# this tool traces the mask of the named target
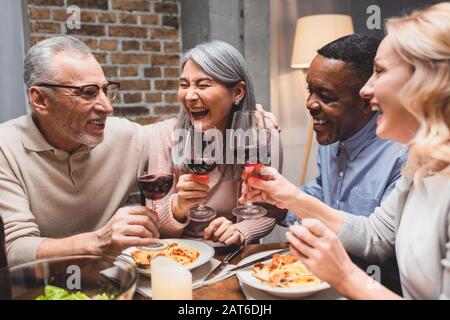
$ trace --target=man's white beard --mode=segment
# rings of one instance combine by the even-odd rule
[[[72,131],[72,128],[68,127],[67,129],[62,131],[65,137],[75,142],[86,145],[90,147],[93,147],[99,144],[103,141],[104,137],[104,135],[98,136],[90,135],[84,132],[76,132]]]
[[[74,142],[86,145],[90,147],[94,147],[102,142],[104,138],[104,134],[99,136],[95,135],[91,135],[78,128],[72,128],[73,123],[70,122],[67,115],[59,115],[59,114],[55,116],[54,120],[58,130],[64,137]]]
[[[93,147],[99,144],[103,141],[104,137],[103,133],[101,136],[95,136],[84,133],[81,133],[78,138],[80,143],[84,144],[90,147]]]

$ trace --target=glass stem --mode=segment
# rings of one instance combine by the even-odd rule
[[[198,208],[200,209],[204,209],[205,205],[205,204],[206,203],[202,202],[200,203]],[[200,177],[205,176],[205,175],[197,175]],[[208,175],[206,175],[206,180],[207,178],[208,180]]]
[[[140,190],[140,202],[141,206],[146,206],[146,198],[142,190]]]
[[[239,203],[239,199],[242,194],[242,186],[245,180],[243,179],[245,178],[241,178],[239,181],[239,184],[237,198],[237,207],[243,206]],[[251,205],[251,203],[252,202],[248,201],[247,200],[246,205]]]
[[[246,184],[248,177],[247,173],[245,176],[245,178],[242,178],[242,183],[244,183],[245,182]],[[247,183],[247,199],[248,197],[249,192],[250,194],[251,189],[248,185]],[[247,200],[246,203],[247,206],[253,205],[252,204],[251,202]],[[245,171],[245,168],[244,169]],[[242,187],[242,184],[241,185]]]
[[[250,193],[251,189],[247,183],[247,197],[249,193]],[[252,205],[251,201],[248,201],[247,199],[247,205],[250,206]],[[247,177],[246,178],[247,180]]]
[[[251,189],[248,185],[247,183],[247,195],[249,195],[249,194],[251,190]],[[249,205],[253,205],[252,204],[251,202],[247,200],[246,204],[249,206]],[[247,181],[248,177],[246,175],[245,182],[247,182],[246,179]],[[248,199],[248,196],[247,197]]]

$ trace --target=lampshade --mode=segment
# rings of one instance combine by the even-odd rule
[[[317,50],[326,44],[343,36],[348,35],[353,33],[353,25],[351,17],[347,15],[335,14],[323,14],[321,15],[313,15],[303,17],[297,20],[292,58],[291,63],[291,68],[308,68],[312,60],[317,53]]]

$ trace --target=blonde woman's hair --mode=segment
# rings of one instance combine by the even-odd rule
[[[411,141],[409,158],[403,172],[406,175],[418,177],[431,175],[450,165],[450,2],[433,5],[425,10],[415,11],[408,16],[391,18],[386,23],[387,34],[393,39],[394,48],[399,56],[413,68],[413,75],[400,92],[400,97],[403,105],[418,121],[420,126],[415,138]]]

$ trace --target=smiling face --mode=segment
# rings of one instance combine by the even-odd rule
[[[413,139],[419,127],[418,122],[414,116],[403,107],[400,98],[400,93],[402,88],[412,76],[413,72],[411,67],[405,62],[400,57],[395,51],[393,47],[391,38],[388,35],[381,43],[379,47],[375,58],[374,71],[373,75],[360,91],[361,96],[370,101],[371,106],[373,110],[381,111],[377,119],[377,136],[381,138],[395,141],[406,144]]]
[[[226,127],[232,107],[234,101],[242,99],[245,93],[245,86],[243,82],[236,84],[231,90],[204,73],[193,61],[188,60],[184,66],[179,82],[178,95],[179,100],[183,105],[192,122],[202,123],[205,126],[214,126],[223,131]]]
[[[113,109],[111,103],[101,89],[95,98],[88,98],[76,95],[77,90],[64,88],[51,88],[53,95],[46,98],[47,106],[45,110],[37,112],[39,126],[50,143],[59,148],[70,152],[76,149],[83,144],[94,146],[102,142],[107,115],[112,113]],[[57,72],[55,79],[52,83],[76,86],[81,86],[89,84],[96,84],[101,87],[107,83],[102,68],[93,56],[64,51],[57,54],[53,57],[53,62],[54,68]]]
[[[368,107],[366,107],[366,103],[358,94],[360,87],[359,81],[355,79],[354,71],[350,65],[340,60],[330,59],[318,54],[313,60],[310,66],[306,80],[308,84],[309,95],[306,106],[309,110],[314,122],[313,128],[316,133],[318,144],[325,145],[345,140],[352,136],[370,120],[372,113]]]

